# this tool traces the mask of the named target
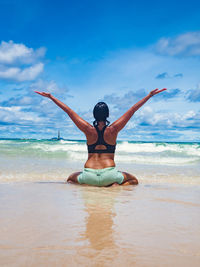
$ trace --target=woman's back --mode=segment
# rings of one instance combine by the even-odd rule
[[[105,122],[100,122],[99,121],[98,126],[94,127],[91,128],[88,134],[86,134],[88,149],[89,147],[88,159],[83,167],[87,168],[100,169],[109,167],[113,167],[115,166],[114,157],[114,151],[113,153],[116,144],[117,134],[112,128],[112,126],[105,126]],[[101,135],[102,133],[103,140],[101,140],[106,142],[103,145],[104,142],[97,142],[99,139],[99,135]],[[109,148],[112,153],[109,153]],[[106,153],[103,153],[105,149]],[[91,150],[94,153],[90,153]],[[106,144],[107,144],[109,145],[107,147]]]

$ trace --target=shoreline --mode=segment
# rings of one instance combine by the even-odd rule
[[[84,161],[70,160],[65,159],[61,158],[41,158],[39,159],[35,158],[15,157],[17,156],[9,157],[0,157],[0,183],[11,182],[23,182],[46,181],[57,181],[64,182],[71,173],[83,170],[84,166]],[[116,167],[119,171],[123,171],[131,173],[139,179],[139,183],[145,184],[157,184],[162,183],[173,184],[200,185],[199,165],[192,164],[184,166],[169,165],[143,164],[136,164],[121,162],[116,161]]]

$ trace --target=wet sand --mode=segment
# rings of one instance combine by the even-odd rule
[[[100,188],[67,184],[60,182],[14,183],[0,185],[0,266],[105,266],[146,266],[150,267],[163,266],[189,266],[193,267],[199,266],[200,258],[200,185],[156,184],[143,183],[138,186],[133,186],[106,188]]]

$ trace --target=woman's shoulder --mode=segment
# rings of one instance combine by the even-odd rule
[[[106,127],[106,128],[109,133],[113,135],[117,134],[116,130],[112,125],[112,124]]]

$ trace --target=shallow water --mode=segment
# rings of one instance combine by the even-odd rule
[[[0,184],[0,237],[0,266],[140,266],[171,266],[199,266],[200,258],[200,186],[150,184],[135,186],[104,188],[71,185],[71,184],[39,182],[40,183],[22,183]]]
[[[84,141],[72,141],[62,140],[58,141],[42,140],[13,140],[0,140],[0,182],[43,181],[63,181],[73,172],[82,170],[87,157],[86,145]],[[200,143],[163,143],[127,142],[118,142],[115,159],[118,170],[125,171],[132,173],[139,179],[140,183],[163,183],[196,184],[200,185]]]

